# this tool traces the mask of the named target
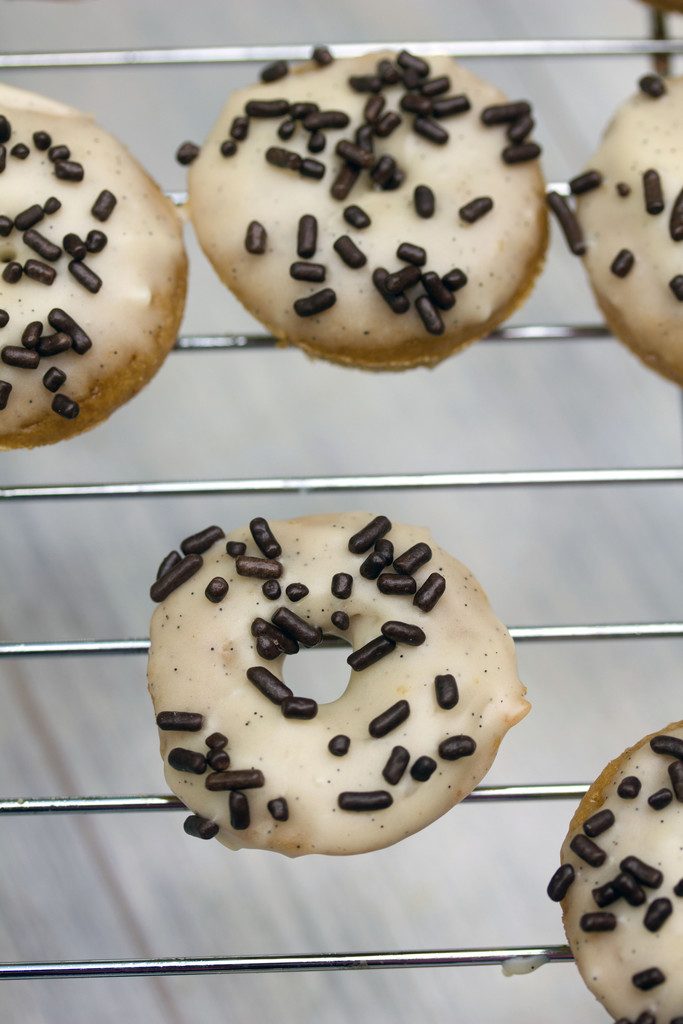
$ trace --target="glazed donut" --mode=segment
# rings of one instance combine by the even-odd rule
[[[218,526],[188,538],[162,562],[150,596],[160,604],[152,619],[148,679],[158,723],[166,782],[193,813],[184,824],[189,835],[217,839],[228,848],[257,847],[290,855],[358,853],[385,847],[428,825],[472,791],[490,767],[503,736],[529,709],[518,678],[513,643],[470,571],[432,543],[428,531],[358,512],[269,523],[260,517],[226,537]],[[282,680],[284,656],[321,643],[324,634],[345,638],[352,645],[350,685],[340,699],[324,705],[291,690]]]
[[[562,902],[565,931],[581,975],[593,994],[621,1024],[682,1024],[683,1013],[683,721],[647,736],[609,764],[589,789],[572,820],[561,853],[561,865],[547,889],[552,899]]]
[[[278,338],[334,362],[378,370],[435,364],[462,346],[485,335],[517,308],[529,291],[543,262],[547,239],[544,184],[538,161],[540,147],[529,139],[534,125],[528,102],[509,103],[498,89],[442,55],[425,61],[408,53],[379,52],[352,59],[333,60],[328,50],[318,48],[312,60],[289,75],[284,61],[264,69],[262,83],[232,94],[201,150],[185,143],[177,157],[191,164],[189,175],[190,214],[200,242],[218,274],[254,316]]]
[[[679,383],[683,383],[683,142],[683,78],[663,79],[653,74],[641,77],[639,92],[622,106],[608,126],[602,145],[586,170],[571,181],[570,188],[576,196],[576,218],[561,197],[551,196],[549,200],[564,221],[572,250],[583,257],[594,294],[611,330],[649,367]]]
[[[64,439],[96,425],[135,393],[153,376],[174,342],[185,302],[186,264],[179,219],[171,203],[120,143],[103,131],[89,116],[46,98],[0,84],[0,280],[0,448],[31,447]]]

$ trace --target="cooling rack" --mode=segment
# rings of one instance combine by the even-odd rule
[[[0,488],[0,502],[121,499],[213,495],[356,492],[383,490],[637,485],[683,483],[683,466],[660,467],[433,473],[92,483],[7,487]],[[382,951],[356,953],[192,958],[100,960],[0,963],[0,980],[283,972],[499,965],[514,961],[531,966],[572,960],[567,945],[531,947]],[[373,45],[395,49],[407,48],[423,56],[442,54],[463,58],[514,57],[518,58],[650,56],[658,72],[666,72],[670,56],[683,54],[683,39],[668,38],[666,15],[652,11],[650,39],[524,39],[378,43]],[[208,47],[0,54],[0,70],[251,63],[282,59],[294,61],[309,57],[309,45]],[[164,795],[86,796],[63,798],[0,798],[0,816],[165,812],[185,809],[176,796]],[[516,643],[683,637],[683,621],[510,627]],[[0,642],[0,659],[146,655],[148,639],[82,639],[46,642]],[[498,328],[486,341],[560,342],[597,341],[611,336],[602,324],[534,324]],[[465,802],[577,800],[586,792],[587,784],[479,786]],[[263,334],[229,334],[179,336],[174,351],[253,351],[277,346],[275,339]],[[356,56],[366,51],[364,44],[331,45],[335,56]],[[184,192],[167,193],[177,204],[184,201]],[[552,183],[551,189],[567,191],[563,183]],[[340,645],[331,638],[324,642],[329,648]]]

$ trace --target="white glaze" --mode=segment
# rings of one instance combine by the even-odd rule
[[[231,95],[189,172],[190,212],[202,246],[220,275],[256,317],[268,325],[276,335],[305,345],[319,354],[343,357],[381,367],[387,352],[414,361],[427,361],[443,342],[426,332],[414,307],[402,316],[392,313],[371,281],[372,270],[379,266],[392,272],[406,266],[395,256],[398,245],[408,240],[427,249],[427,267],[442,275],[457,266],[466,272],[470,283],[458,292],[455,308],[440,312],[448,335],[466,340],[527,291],[545,245],[543,181],[537,160],[508,167],[501,158],[506,126],[484,127],[479,120],[483,107],[507,101],[502,91],[446,57],[430,57],[431,76],[449,75],[452,83],[448,95],[467,94],[473,109],[439,122],[451,135],[446,145],[434,145],[411,129],[412,115],[403,114],[403,124],[386,139],[375,138],[375,153],[393,155],[407,178],[396,191],[378,191],[365,171],[343,202],[330,196],[330,186],[343,161],[333,152],[338,140],[353,138],[369,95],[354,93],[347,84],[348,76],[374,72],[378,59],[395,57],[389,51],[336,62],[322,69],[310,64],[280,81],[250,86]],[[287,143],[277,139],[278,119],[251,119],[248,138],[228,160],[219,151],[235,115],[241,115],[249,98],[317,102],[322,110],[343,110],[352,118],[348,128],[325,131],[328,145],[322,154],[307,153],[308,134],[301,126]],[[319,222],[318,248],[313,260],[327,266],[325,285],[291,280],[288,267],[296,259],[297,224],[302,214],[314,214]],[[326,176],[318,182],[267,164],[263,153],[274,144],[326,163]],[[318,316],[302,319],[293,312],[293,302],[324,287],[335,289],[337,304]],[[347,267],[332,248],[335,239],[347,233],[367,257],[367,266],[356,270]],[[253,219],[263,224],[268,232],[267,253],[262,256],[249,255],[243,246],[247,226]],[[436,214],[429,220],[415,214],[412,192],[418,184],[429,184],[436,196]],[[495,208],[473,225],[464,223],[457,212],[463,205],[480,196],[492,196]],[[372,218],[370,227],[357,231],[342,218],[345,206],[356,203]],[[403,90],[397,86],[383,90],[387,109],[396,110]]]
[[[167,348],[171,339],[158,336],[177,297],[172,293],[185,269],[180,220],[171,204],[124,147],[85,114],[51,100],[0,84],[0,110],[12,125],[6,167],[0,176],[0,214],[13,218],[35,202],[42,206],[51,195],[60,200],[62,208],[38,222],[34,228],[60,247],[65,233],[74,232],[84,239],[90,230],[102,230],[109,238],[102,252],[87,255],[85,262],[104,282],[96,295],[82,287],[66,269],[71,257],[65,253],[52,265],[58,274],[50,287],[23,275],[19,282],[10,285],[0,277],[0,307],[10,314],[9,324],[0,330],[0,346],[20,346],[22,331],[30,321],[42,321],[45,335],[53,332],[46,319],[51,308],[61,308],[74,318],[92,339],[93,347],[82,356],[72,351],[41,359],[38,369],[27,370],[0,363],[0,378],[13,386],[6,409],[0,413],[0,440],[48,416],[59,418],[50,409],[54,395],[44,387],[41,380],[48,367],[57,366],[68,375],[61,392],[81,403],[96,392],[118,372],[128,373],[136,359],[155,356],[157,348]],[[35,148],[31,135],[36,131],[48,131],[54,145],[67,144],[73,160],[82,164],[85,172],[82,183],[58,180],[48,154]],[[8,237],[0,237],[0,259],[20,261],[42,258],[24,243],[21,232],[14,229]],[[118,203],[104,224],[90,214],[92,205],[104,188],[115,194]],[[25,161],[9,156],[9,148],[20,141],[32,150]]]
[[[616,823],[594,840],[608,856],[601,868],[592,868],[572,852],[568,845],[579,830],[571,829],[562,848],[561,860],[574,866],[576,877],[563,902],[565,930],[579,969],[589,988],[615,1018],[634,1020],[645,1010],[655,1014],[658,1024],[667,1024],[674,1018],[683,1016],[683,898],[674,895],[673,888],[683,876],[683,804],[675,800],[659,812],[648,805],[648,797],[664,787],[672,788],[667,768],[674,758],[655,753],[650,749],[649,736],[618,761],[615,774],[604,790],[604,802],[596,803],[591,812],[604,808],[612,810]],[[626,856],[634,856],[663,872],[664,879],[660,889],[643,887],[648,899],[642,906],[633,907],[622,898],[603,909],[617,916],[616,930],[604,933],[586,933],[579,925],[582,914],[600,911],[591,894],[591,890],[606,883],[619,873],[619,864]],[[653,933],[644,927],[643,919],[652,900],[666,896],[673,902],[674,911],[658,931]],[[648,992],[641,991],[631,982],[634,974],[650,967],[659,967],[667,981]],[[635,775],[642,783],[640,794],[633,801],[619,797],[616,789],[624,777]],[[683,740],[683,726],[661,731]]]
[[[202,732],[160,732],[162,758],[176,745],[206,753],[205,738],[216,730],[227,735],[232,769],[256,767],[264,771],[265,787],[248,791],[252,825],[244,832],[230,828],[227,793],[206,791],[204,778],[164,766],[168,785],[195,812],[220,824],[219,841],[230,848],[259,847],[297,856],[307,853],[347,854],[382,848],[429,824],[472,791],[489,768],[504,733],[529,711],[517,673],[513,642],[504,626],[496,619],[480,586],[465,567],[432,543],[433,559],[416,572],[418,587],[432,571],[442,572],[447,581],[446,592],[431,613],[420,612],[409,597],[386,596],[358,573],[363,557],[348,552],[348,539],[373,516],[361,512],[303,518],[270,524],[283,549],[282,599],[265,600],[259,580],[239,576],[222,540],[206,552],[202,569],[161,604],[152,617],[149,684],[155,710],[198,711],[205,717]],[[282,605],[330,633],[346,637],[356,649],[380,634],[381,623],[393,619],[418,624],[428,636],[422,647],[399,645],[390,655],[361,672],[354,672],[346,692],[335,702],[320,706],[317,717],[308,721],[289,720],[247,680],[249,666],[264,665],[281,678],[282,660],[267,662],[258,657],[249,627],[257,615],[267,619]],[[419,755],[430,755],[439,764],[427,782],[413,781],[408,770],[397,786],[387,785],[381,774],[393,746],[401,744],[409,750],[412,764]],[[340,791],[390,790],[395,802],[388,809],[370,813],[341,811],[336,803]],[[372,739],[368,732],[369,721],[401,699],[409,700],[411,717],[384,738]],[[436,748],[447,735],[471,735],[478,744],[474,755],[454,762],[439,759]],[[435,698],[434,676],[449,673],[455,675],[461,696],[453,710],[441,710]],[[426,529],[395,524],[389,535],[397,555],[415,543],[432,541]],[[354,575],[352,598],[340,602],[330,594],[331,578],[338,571]],[[207,583],[218,574],[231,585],[227,598],[215,606],[203,595]],[[267,801],[285,796],[291,813],[287,823],[274,822],[266,808]],[[328,751],[328,740],[340,733],[352,738],[348,755],[336,758]],[[290,582],[304,582],[311,593],[294,605],[283,594]],[[329,624],[334,610],[345,610],[352,620],[346,635]],[[246,527],[230,534],[228,539],[248,542],[248,553],[259,554]],[[297,666],[288,662],[288,685]]]

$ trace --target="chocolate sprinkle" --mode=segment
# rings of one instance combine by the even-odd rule
[[[266,229],[258,221],[251,221],[248,226],[245,237],[245,248],[249,253],[261,255],[266,252],[267,234]]]
[[[202,567],[203,561],[199,554],[188,554],[155,582],[150,589],[150,598],[158,603],[166,599],[171,593],[188,580]],[[56,395],[54,401],[63,396]]]
[[[330,189],[331,196],[339,200],[345,200],[360,175],[360,170],[349,164],[344,164],[340,169]]]
[[[156,578],[158,580],[168,572],[181,561],[181,555],[173,549],[161,562],[157,571]]]
[[[575,195],[583,194],[596,188],[602,184],[603,180],[602,174],[596,170],[590,170],[571,179],[569,183],[570,191]]]
[[[651,903],[646,912],[643,923],[648,930],[652,932],[658,931],[669,917],[673,911],[673,906],[671,902],[668,898],[658,898]]]
[[[663,881],[663,873],[634,856],[630,856],[622,860],[620,864],[621,870],[630,874],[640,882],[650,888],[659,888]]]
[[[547,893],[551,900],[555,902],[559,902],[564,898],[575,879],[575,875],[574,868],[569,864],[564,864],[559,867],[552,877],[547,888]]]
[[[451,674],[445,674],[443,675],[437,675],[434,680],[437,702],[440,708],[448,710],[451,709],[457,705],[459,698],[459,693],[457,683],[455,677]]]
[[[340,630],[345,631],[349,628],[350,622],[348,614],[342,611],[334,611],[331,616],[331,621],[334,626]]]
[[[643,188],[645,203],[645,207],[648,214],[653,215],[658,215],[663,211],[665,206],[660,176],[656,170],[651,169],[643,173]]]
[[[379,591],[386,594],[407,595],[416,593],[417,587],[416,581],[411,577],[402,576],[391,573],[382,573],[377,580],[377,584]]]
[[[241,769],[210,774],[206,780],[206,788],[211,791],[226,791],[253,788],[260,788],[264,786],[265,781],[263,773],[257,769]]]
[[[388,518],[380,515],[371,520],[368,524],[350,538],[348,542],[348,550],[355,554],[361,554],[367,551],[381,538],[392,529],[392,524]]]
[[[660,969],[653,967],[637,973],[632,976],[632,981],[635,987],[643,991],[648,991],[656,987],[661,984],[666,980],[664,975]]]
[[[580,919],[580,927],[585,932],[605,932],[612,931],[616,928],[617,920],[614,914],[609,912],[594,912],[584,914]]]
[[[396,785],[401,779],[408,765],[411,756],[405,747],[399,745],[394,747],[382,771],[382,775],[386,782],[391,785]]]
[[[64,332],[70,336],[72,340],[72,348],[77,354],[82,355],[92,347],[92,341],[86,333],[76,322],[73,318],[57,307],[48,312],[48,322],[55,330]]]
[[[229,806],[231,826],[236,830],[244,830],[248,828],[250,824],[250,816],[248,800],[244,793],[237,791],[231,791],[229,797]]]
[[[9,121],[4,115],[0,115],[0,143],[6,143],[11,137],[11,126]]]
[[[611,272],[616,276],[622,278],[626,277],[634,265],[635,259],[633,253],[627,249],[621,249],[610,265]]]
[[[46,131],[35,131],[32,136],[35,147],[40,151],[45,151],[51,146],[52,142],[51,136]]]
[[[332,579],[331,588],[332,595],[339,599],[343,600],[347,599],[351,596],[353,587],[353,576],[347,573],[335,573]]]
[[[290,264],[290,275],[293,279],[315,283],[321,283],[325,281],[326,275],[326,267],[321,264],[298,261]]]
[[[275,560],[268,559],[251,556],[241,555],[236,558],[236,568],[239,575],[249,577],[253,577],[261,579],[278,579],[282,574],[283,568],[281,563]]]
[[[393,294],[386,289],[386,281],[389,276],[388,272],[385,268],[379,267],[373,271],[372,278],[375,287],[384,300],[390,307],[394,313],[399,314],[405,313],[410,307],[410,301],[403,293]]]
[[[26,275],[32,279],[40,283],[48,286],[52,284],[56,276],[56,271],[51,267],[37,260],[29,259],[24,265],[23,270]]]
[[[594,814],[585,821],[583,825],[583,830],[586,835],[591,838],[595,838],[612,827],[615,821],[614,813],[608,809],[604,809]]]
[[[400,700],[377,716],[369,723],[368,730],[370,734],[373,738],[382,738],[406,721],[410,714],[410,708],[409,703],[405,700]]]
[[[397,258],[420,267],[425,265],[427,258],[426,250],[422,247],[408,242],[399,244],[396,253]]]
[[[613,882],[609,882],[602,886],[592,889],[592,895],[597,905],[601,908],[612,904],[618,900],[621,894],[615,888]]]
[[[56,367],[51,367],[45,373],[42,380],[43,384],[48,391],[55,393],[63,385],[66,380],[66,374],[60,369]]]
[[[197,815],[190,815],[184,821],[183,826],[184,832],[190,836],[204,840],[208,840],[216,836],[219,831],[219,827],[216,823]]]
[[[346,265],[353,269],[357,269],[363,266],[367,263],[367,258],[356,245],[348,235],[344,235],[337,238],[333,244],[334,249]]]
[[[246,674],[249,681],[253,683],[265,697],[275,704],[279,705],[287,697],[293,696],[292,690],[266,668],[261,666],[256,666],[248,669]]]
[[[510,123],[515,121],[520,117],[530,114],[531,110],[530,104],[525,101],[517,101],[508,103],[492,105],[485,108],[480,115],[480,119],[483,124],[487,126],[491,126]]]
[[[673,757],[683,761],[683,740],[673,736],[665,735],[659,735],[650,740],[650,747],[655,753]]]
[[[444,577],[438,573],[432,573],[422,585],[414,596],[413,603],[424,612],[430,612],[435,606],[445,591],[446,587],[446,582]]]
[[[549,207],[556,217],[564,234],[571,252],[575,255],[582,256],[586,250],[582,229],[574,212],[569,205],[566,199],[556,192],[552,191],[546,195],[546,201]]]
[[[73,260],[68,265],[68,270],[79,283],[90,292],[94,294],[100,290],[102,282],[98,275],[87,266],[84,262]]]
[[[82,260],[87,254],[87,247],[80,237],[74,233],[67,233],[63,239],[64,250],[75,259]]]
[[[394,642],[383,636],[380,636],[373,639],[347,657],[347,662],[353,671],[361,672],[392,652],[396,646]]]
[[[648,799],[648,803],[650,807],[657,811],[663,809],[671,803],[673,799],[673,794],[669,788],[662,788],[651,795]]]
[[[269,579],[262,586],[262,591],[265,597],[270,600],[276,600],[280,598],[281,594],[281,588],[276,579]]]
[[[675,242],[683,240],[683,189],[681,189],[672,207],[669,225],[669,230],[671,238]]]
[[[16,143],[11,149],[9,154],[16,158],[23,160],[27,158],[30,152],[29,148],[25,144],[21,143]]]
[[[464,735],[455,735],[447,738],[441,742],[438,748],[439,755],[443,760],[453,761],[473,755],[476,749],[476,741],[471,737]]]
[[[370,218],[359,206],[351,205],[344,209],[343,215],[346,222],[358,230],[368,227],[372,223]]]
[[[180,545],[182,552],[186,555],[191,553],[202,554],[209,549],[212,545],[225,536],[224,531],[219,527],[214,525],[206,528],[199,532],[184,539]]]
[[[616,190],[619,196],[623,198],[628,196],[631,192],[631,188],[628,184],[623,182],[616,183]]]
[[[54,172],[57,178],[68,181],[79,182],[83,180],[84,174],[84,170],[81,164],[77,162],[66,160],[61,160],[54,164]]]
[[[452,292],[455,292],[465,286],[469,280],[466,275],[462,270],[455,268],[442,277],[442,282],[447,289]]]
[[[246,103],[245,112],[248,117],[263,118],[282,117],[289,113],[290,103],[284,99],[274,99],[272,100],[251,100]]]
[[[268,523],[263,517],[258,517],[251,520],[249,524],[250,531],[256,544],[266,558],[271,559],[277,559],[281,554],[283,550],[272,532]]]
[[[26,245],[45,259],[53,262],[59,259],[62,254],[61,248],[53,243],[39,232],[33,228],[27,230],[23,236],[23,240]]]
[[[340,140],[335,147],[335,152],[350,164],[363,169],[369,169],[375,161],[373,153],[358,145],[347,140]]]
[[[0,309],[0,328],[4,328],[10,320],[9,315],[7,311],[3,309]]]
[[[453,96],[441,98],[433,102],[432,107],[432,116],[438,118],[448,117],[465,113],[471,109],[471,105],[467,96],[461,94]]]
[[[613,880],[612,885],[617,894],[625,899],[632,906],[641,906],[646,900],[646,896],[643,890],[629,873],[622,872]]]
[[[627,776],[619,784],[617,791],[618,795],[623,799],[634,799],[639,795],[642,785],[639,779],[634,776]]]
[[[222,772],[228,770],[231,762],[230,757],[226,751],[222,749],[211,750],[207,757],[207,761],[210,767],[216,772]]]
[[[669,287],[678,301],[683,301],[683,274],[680,274],[671,279],[669,283]]]
[[[572,840],[570,844],[570,849],[579,857],[587,863],[594,867],[599,867],[605,862],[607,854],[601,848],[590,839],[582,834],[577,834]]]
[[[44,218],[43,210],[40,205],[35,204],[16,215],[14,223],[16,229],[22,232],[32,227]]]
[[[653,74],[646,74],[640,78],[638,83],[641,91],[645,94],[653,98],[658,98],[665,94],[667,90],[664,81],[659,75]]]
[[[431,776],[437,767],[437,763],[429,756],[423,755],[418,758],[412,766],[410,772],[411,776],[415,781],[422,782],[428,781]]]
[[[43,206],[43,209],[46,214],[52,214],[58,211],[61,207],[61,202],[55,197],[48,198]]]
[[[382,87],[382,81],[379,75],[357,75],[348,77],[348,86],[354,91],[360,93],[378,93]]]
[[[439,309],[446,310],[451,309],[455,304],[455,297],[445,286],[437,273],[431,271],[423,274],[421,280],[426,292],[433,305]]]
[[[459,216],[467,223],[474,223],[489,212],[493,207],[493,200],[489,197],[478,197],[463,206],[459,210]]]
[[[103,250],[107,244],[108,240],[106,234],[98,230],[90,230],[86,237],[85,242],[88,252],[93,253],[97,253]]]
[[[281,629],[284,634],[308,648],[316,646],[322,642],[322,629],[311,625],[288,608],[282,607],[276,610],[272,617],[272,622]]]
[[[678,802],[683,802],[683,762],[679,761],[674,761],[669,765],[668,770],[675,796]]]
[[[433,191],[427,185],[417,185],[414,191],[414,203],[417,214],[424,219],[428,219],[433,216],[435,208],[435,199]]]
[[[384,636],[396,643],[405,644],[411,646],[419,646],[425,642],[426,638],[425,633],[418,626],[403,622],[390,620],[384,623],[381,627],[381,631]]]
[[[20,280],[23,272],[21,264],[15,261],[10,261],[5,267],[2,274],[2,278],[8,283],[14,284]]]
[[[230,136],[236,141],[243,141],[248,137],[249,123],[249,119],[244,116],[236,116],[232,122],[230,130]]]
[[[529,134],[533,131],[535,124],[533,118],[529,115],[524,115],[511,122],[506,131],[506,135],[509,140],[514,143],[520,143],[524,142]]]
[[[251,634],[255,637],[266,637],[278,648],[278,654],[286,654],[290,655],[295,654],[300,650],[297,641],[286,635],[274,625],[262,618],[258,617],[252,622],[251,629]]]
[[[381,552],[375,550],[368,555],[359,568],[359,572],[362,577],[369,580],[376,580],[390,562]]]
[[[0,380],[0,411],[5,409],[12,390],[12,386],[9,382]]]
[[[382,112],[385,105],[385,100],[383,96],[375,95],[371,95],[366,102],[364,107],[363,114],[365,121],[372,123],[377,120]]]
[[[419,268],[411,264],[394,273],[388,275],[384,282],[384,287],[386,291],[392,294],[398,294],[413,286],[419,282],[421,277]]]
[[[414,131],[419,135],[436,144],[443,145],[447,143],[449,138],[448,132],[436,121],[429,117],[423,116],[419,116],[415,118],[413,126]]]
[[[315,216],[311,215],[304,215],[299,219],[297,238],[297,255],[303,259],[309,259],[315,254],[317,246],[317,239],[318,225]]]
[[[342,810],[360,812],[364,812],[375,811],[388,808],[393,803],[393,799],[389,793],[385,791],[365,791],[361,792],[343,792],[338,795],[338,805]]]
[[[316,46],[312,52],[312,59],[320,66],[326,66],[332,63],[334,59],[333,56],[327,46]]]
[[[269,147],[265,153],[265,160],[272,165],[277,167],[295,171],[300,171],[303,162],[301,157],[295,152],[287,150],[281,147]]]
[[[336,302],[336,294],[330,287],[319,291],[307,297],[296,300],[293,305],[294,310],[298,316],[303,318],[319,314],[331,308]]]
[[[10,366],[26,369],[34,369],[38,366],[40,359],[39,352],[19,346],[5,346],[0,351],[0,357],[4,363]]]
[[[207,767],[205,758],[202,753],[184,748],[178,747],[173,749],[169,752],[168,759],[169,765],[176,770],[182,772],[187,772],[200,775],[205,773]]]
[[[116,196],[110,191],[105,189],[98,196],[91,210],[92,215],[98,220],[102,222],[107,221],[117,203]]]
[[[226,542],[226,551],[229,556],[236,558],[246,553],[246,546],[245,542],[231,541]]]
[[[541,153],[541,148],[537,143],[531,142],[516,144],[512,144],[504,148],[501,155],[504,162],[509,165],[513,165],[530,161],[538,158]]]
[[[284,699],[281,705],[281,710],[284,717],[288,718],[304,720],[309,720],[317,716],[318,710],[318,705],[316,701],[309,698],[292,696]]]
[[[201,714],[192,712],[172,711],[160,712],[156,717],[156,723],[159,729],[166,731],[181,731],[196,732],[201,730],[203,726],[204,720]]]
[[[285,798],[275,798],[267,803],[267,809],[275,821],[287,821],[289,817],[288,805]]]
[[[309,589],[302,583],[295,583],[288,584],[285,591],[286,595],[290,601],[297,602],[306,597],[309,593]]]
[[[380,138],[386,138],[395,130],[399,127],[402,122],[401,116],[395,111],[387,111],[374,123],[374,134]]]
[[[222,577],[217,576],[213,578],[206,587],[205,592],[207,599],[213,603],[217,603],[221,602],[228,592],[229,586],[228,582]]]
[[[51,356],[66,351],[71,348],[71,340],[69,336],[61,332],[56,333],[41,338],[38,347],[38,351],[41,356]]]
[[[228,158],[233,156],[237,151],[237,146],[235,142],[230,139],[226,139],[221,143],[220,147],[220,151],[222,156]]]
[[[289,68],[288,63],[284,60],[277,60],[266,65],[260,72],[260,77],[262,82],[272,82],[280,79],[286,76],[289,72]]]
[[[395,571],[403,575],[412,575],[419,568],[432,559],[432,549],[425,543],[419,542],[408,549],[395,559],[393,565]]]
[[[13,226],[13,222],[9,217],[2,215],[0,218],[0,237],[7,237],[11,233]]]
[[[315,110],[305,115],[302,122],[304,128],[308,131],[313,131],[323,129],[336,129],[348,127],[350,121],[349,115],[341,111],[323,111]]]
[[[344,756],[348,753],[351,742],[349,737],[343,734],[339,734],[331,739],[328,744],[328,749],[332,755],[339,757]]]
[[[683,878],[674,886],[674,894],[679,897],[683,896]]]

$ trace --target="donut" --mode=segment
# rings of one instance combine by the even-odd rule
[[[647,4],[660,10],[671,12],[683,13],[683,0],[642,0]]]
[[[184,144],[177,156],[191,165],[189,171],[189,211],[201,246],[222,280],[275,337],[333,362],[375,370],[397,369],[433,364],[489,332],[525,299],[543,262],[547,239],[544,183],[538,160],[541,148],[529,138],[535,124],[527,101],[509,103],[501,91],[442,55],[426,61],[407,53],[379,52],[352,59],[333,60],[327,49],[317,48],[312,59],[291,74],[282,60],[264,70],[261,83],[232,94],[201,149]]]
[[[387,847],[426,826],[470,793],[490,767],[503,736],[530,709],[517,674],[513,642],[471,572],[435,544],[426,528],[392,524],[385,516],[354,512],[267,523],[261,516],[226,537],[220,527],[212,526],[190,537],[164,559],[149,594],[159,605],[152,618],[148,676],[168,786],[193,813],[184,821],[187,834],[206,839],[214,837],[230,849],[260,848],[295,857],[307,854],[353,854]],[[283,683],[283,658],[319,644],[325,635],[342,638],[351,646],[349,687],[335,702],[320,704]]]
[[[588,790],[572,820],[561,853],[561,865],[548,886],[549,897],[562,903],[565,930],[580,973],[590,990],[620,1024],[682,1024],[683,1015],[683,722],[678,722],[649,735],[611,762]]]
[[[177,211],[126,149],[83,113],[46,98],[0,84],[0,448],[32,447],[65,439],[96,425],[149,381],[174,343],[183,309],[186,284],[186,261]]]
[[[582,257],[595,297],[612,332],[650,368],[679,383],[683,383],[683,142],[683,77],[663,79],[650,73],[641,78],[639,91],[620,108],[608,126],[601,146],[587,168],[569,183],[576,200],[575,213],[565,199],[553,194],[548,198],[564,227],[572,252]]]

